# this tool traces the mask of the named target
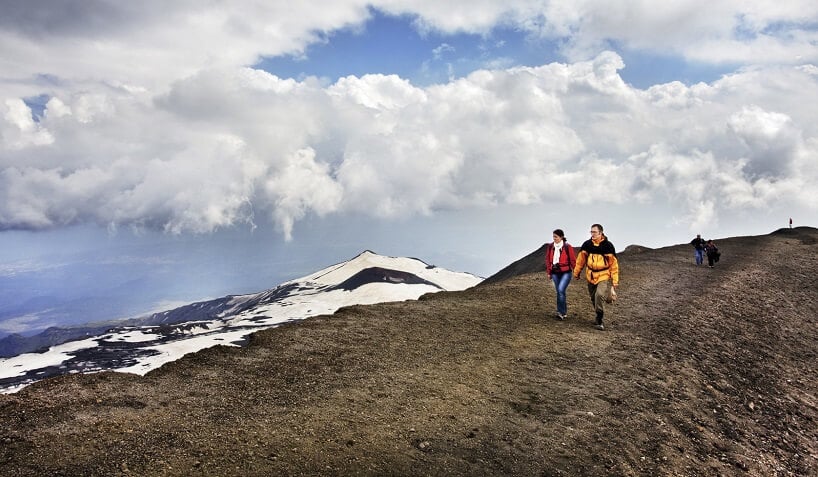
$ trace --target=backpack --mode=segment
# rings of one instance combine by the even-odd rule
[[[711,247],[706,247],[706,252],[709,258],[711,256],[714,262],[718,262],[720,258],[720,253],[717,247],[715,245]]]

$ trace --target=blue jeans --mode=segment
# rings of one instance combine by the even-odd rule
[[[562,315],[567,315],[567,297],[566,292],[572,277],[571,271],[560,273],[553,273],[552,276],[557,295],[557,312]]]
[[[697,265],[702,265],[703,261],[704,250],[696,249],[695,252],[695,260]]]

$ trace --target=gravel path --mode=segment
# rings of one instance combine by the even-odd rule
[[[635,248],[620,255],[623,270],[619,298],[606,318],[607,331],[596,331],[584,282],[569,286],[569,320],[553,321],[554,292],[544,273],[531,273],[457,293],[430,294],[418,301],[351,307],[334,314],[257,333],[246,348],[218,347],[191,355],[142,377],[112,373],[70,376],[42,381],[16,394],[0,396],[0,476],[81,475],[85,476],[364,475],[582,475],[753,476],[818,475],[818,410],[816,289],[808,286],[818,274],[817,231],[806,227],[762,236],[719,240],[723,258],[716,268],[695,267],[689,244],[650,250]]]

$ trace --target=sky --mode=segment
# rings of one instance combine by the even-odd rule
[[[330,2],[236,1],[119,2],[111,0],[0,0],[0,334],[55,325],[127,317],[214,297],[259,291],[352,257],[367,249],[386,255],[414,257],[448,269],[488,276],[550,240],[552,230],[560,227],[575,246],[588,238],[590,223],[601,223],[618,250],[632,244],[657,247],[687,242],[699,232],[706,238],[766,234],[788,224],[816,226],[818,167],[818,4],[811,1],[678,1],[659,9],[644,1],[553,0],[487,1],[334,0]]]

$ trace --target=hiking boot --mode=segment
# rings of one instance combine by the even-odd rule
[[[559,313],[557,313],[555,317],[555,319],[559,321],[563,321],[565,319],[565,315],[563,315]]]
[[[603,324],[601,323],[599,323],[595,325],[595,328],[598,330],[603,330],[605,329]]]

